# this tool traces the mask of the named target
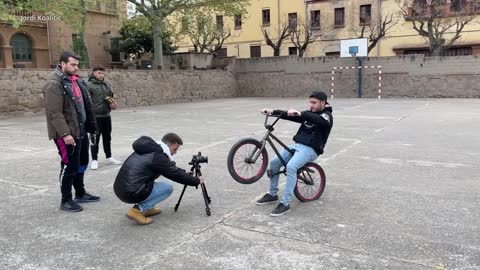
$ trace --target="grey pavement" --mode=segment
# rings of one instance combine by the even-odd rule
[[[179,166],[186,167],[192,155],[200,151],[209,157],[209,163],[202,167],[211,199],[212,216],[206,216],[200,189],[188,188],[177,213],[173,209],[183,187],[176,183],[173,195],[159,205],[164,211],[149,226],[139,226],[124,216],[131,206],[120,202],[113,193],[112,184],[120,166],[105,165],[102,149],[99,170],[86,172],[86,190],[102,197],[101,202],[84,204],[84,212],[69,213],[58,210],[60,199],[58,182],[59,158],[52,140],[48,142],[44,115],[0,120],[0,216],[0,269],[438,269],[480,269],[480,179],[478,175],[480,160],[480,101],[475,99],[335,99],[330,101],[334,109],[334,127],[324,154],[317,161],[325,170],[327,177],[326,190],[319,200],[307,203],[293,199],[291,212],[281,217],[270,217],[269,213],[275,205],[257,206],[252,203],[268,189],[267,175],[251,186],[239,184],[230,177],[226,165],[226,157],[231,146],[243,137],[261,137],[265,131],[259,110],[264,107],[306,109],[308,100],[301,98],[239,98],[125,109],[113,112],[113,155],[123,160],[132,152],[131,143],[142,134],[159,139],[166,132],[177,132],[186,142],[175,158]],[[299,124],[280,121],[274,133],[289,144]]]

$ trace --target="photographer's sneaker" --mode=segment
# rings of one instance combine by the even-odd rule
[[[116,158],[111,157],[106,159],[106,163],[112,165],[118,165],[122,164],[122,162],[115,159]]]
[[[69,200],[62,202],[61,201],[60,209],[64,211],[71,212],[78,212],[83,210],[83,208],[74,201],[70,199]]]
[[[90,168],[93,170],[97,170],[98,168],[98,161],[96,160],[92,160]]]
[[[290,206],[286,205],[282,204],[284,203],[279,203],[275,209],[270,213],[270,216],[280,216],[290,211]]]
[[[96,202],[100,200],[100,197],[92,195],[88,193],[85,193],[84,195],[80,197],[81,196],[75,196],[74,202],[75,201],[77,203],[94,202]]]
[[[278,200],[278,196],[277,195],[273,196],[268,193],[267,192],[264,196],[255,202],[256,205],[264,205],[273,203],[277,201]]]

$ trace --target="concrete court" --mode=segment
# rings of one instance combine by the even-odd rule
[[[122,203],[113,195],[112,184],[119,168],[101,163],[99,170],[86,172],[86,190],[103,197],[99,203],[84,204],[84,212],[68,213],[58,210],[60,195],[58,184],[59,159],[52,141],[48,141],[44,115],[0,120],[0,215],[0,269],[480,269],[480,180],[478,173],[480,158],[480,101],[475,99],[335,99],[330,101],[334,109],[334,126],[325,154],[318,159],[327,174],[327,187],[321,198],[316,202],[302,203],[293,198],[291,212],[281,217],[273,218],[268,215],[274,206],[255,206],[253,200],[267,190],[268,180],[265,176],[253,185],[241,185],[229,177],[225,159],[232,144],[242,137],[260,137],[265,131],[259,110],[264,107],[306,109],[306,98],[239,98],[125,109],[113,112],[113,155],[123,160],[131,153],[131,143],[142,134],[160,139],[167,131],[176,132],[184,138],[185,144],[176,157],[178,166],[186,167],[192,155],[201,150],[211,160],[203,169],[211,199],[212,216],[206,216],[200,190],[188,188],[178,212],[172,211],[183,186],[176,184],[174,194],[159,206],[164,210],[149,226],[138,226],[124,216],[130,206]],[[299,125],[282,121],[274,132],[289,143]],[[101,149],[100,158],[105,158]]]

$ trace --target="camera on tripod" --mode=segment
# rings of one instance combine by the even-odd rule
[[[198,152],[198,154],[193,156],[191,162],[190,160],[189,165],[197,165],[203,163],[208,163],[208,156],[202,156],[201,152]]]
[[[202,156],[200,151],[198,154],[193,156],[191,162],[190,160],[189,165],[192,165],[191,170],[190,170],[192,174],[197,177],[202,176],[200,163],[208,163],[208,157],[206,156]],[[200,184],[202,190],[203,198],[204,198],[206,214],[209,216],[211,215],[211,211],[209,205],[211,203],[211,199],[208,194],[204,183]],[[187,186],[186,184],[183,189],[179,199],[176,205],[175,206],[174,210],[177,211],[183,196]]]

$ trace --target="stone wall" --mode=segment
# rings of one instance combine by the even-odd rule
[[[476,98],[480,97],[480,56],[438,57],[423,57],[423,55],[375,58],[367,58],[363,60],[362,66],[381,66],[382,76],[382,97],[429,97]],[[318,57],[312,58],[282,57],[272,58],[237,59],[234,67],[238,88],[238,96],[276,96],[281,97],[304,96],[314,89],[322,89],[328,93],[331,91],[332,71],[333,67],[350,67],[358,65],[356,59],[350,58]],[[336,69],[335,74],[335,97],[356,97],[358,93],[357,69]],[[363,69],[363,97],[378,97],[378,68],[373,68]]]
[[[187,102],[218,98],[228,98],[236,96],[236,82],[232,72],[211,70],[207,71],[177,71],[173,72],[149,71],[113,70],[107,72],[107,79],[113,88],[118,104],[122,107],[131,107],[180,102]],[[31,114],[39,112],[44,109],[43,87],[50,70],[0,69],[0,115],[6,116]],[[89,75],[85,70],[78,73],[84,78]]]
[[[328,93],[331,89],[333,67],[350,67],[358,65],[355,59],[342,59],[327,57],[308,58],[286,57],[269,58],[236,59],[228,70],[165,71],[107,70],[107,79],[111,84],[121,107],[145,106],[159,104],[196,101],[217,98],[229,98],[238,96],[259,97],[284,97],[305,96],[315,89],[322,89]],[[367,58],[363,60],[363,66],[381,66],[382,74],[382,97],[425,97],[480,98],[480,56],[472,56],[426,58],[420,55],[399,57]],[[50,70],[20,69],[0,69],[0,116],[21,115],[41,112],[44,107],[42,90]],[[335,97],[356,97],[358,88],[357,81],[357,69],[337,70],[335,72]],[[373,98],[378,96],[378,68],[363,69],[363,97]],[[80,76],[87,77],[87,71],[81,71]]]

